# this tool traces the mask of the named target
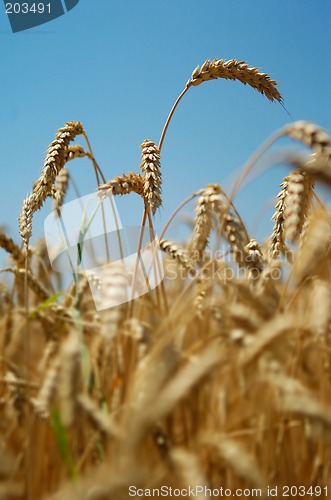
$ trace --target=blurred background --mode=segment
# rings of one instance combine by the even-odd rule
[[[214,58],[243,60],[277,80],[287,111],[278,103],[271,103],[255,90],[238,82],[217,80],[190,89],[181,102],[169,127],[162,151],[163,205],[154,218],[158,233],[176,207],[194,191],[211,183],[220,183],[228,192],[234,179],[249,158],[273,132],[293,120],[310,120],[331,132],[330,93],[331,1],[273,0],[235,0],[231,2],[222,0],[138,0],[80,0],[79,4],[68,13],[51,22],[13,35],[4,8],[0,13],[0,44],[2,71],[2,85],[0,121],[1,215],[0,223],[16,242],[20,242],[17,220],[23,200],[40,174],[46,149],[60,127],[72,119],[83,123],[95,156],[107,180],[128,171],[139,172],[141,153],[139,146],[146,138],[158,143],[163,126],[171,107],[197,65]],[[237,194],[235,203],[252,236],[261,241],[271,233],[273,224],[270,220],[279,184],[288,171],[285,166],[271,167],[271,158],[267,155],[259,166],[265,171]],[[81,196],[96,190],[95,176],[90,161],[77,159],[67,165]],[[143,206],[137,195],[115,199],[124,225],[140,224]],[[168,232],[166,237],[180,240],[187,235],[187,216],[193,216],[194,203],[185,207]],[[35,217],[32,242],[43,234],[43,221],[52,208],[48,201]],[[290,145],[289,141],[281,140],[273,150]],[[68,200],[78,196],[71,187]],[[321,197],[329,196],[324,189]],[[2,250],[0,258],[6,258]]]

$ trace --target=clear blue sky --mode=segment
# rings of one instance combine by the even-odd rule
[[[139,171],[141,142],[148,138],[157,143],[167,114],[195,67],[206,59],[218,58],[243,60],[269,74],[278,81],[285,105],[295,120],[302,119],[314,121],[331,132],[330,80],[331,18],[331,0],[203,0],[80,0],[79,4],[67,14],[47,24],[24,32],[13,34],[2,6],[0,12],[1,102],[0,106],[1,224],[5,224],[14,240],[19,241],[17,220],[23,199],[40,173],[46,148],[53,139],[57,129],[70,120],[82,120],[96,157],[107,179],[131,170]],[[272,103],[252,89],[237,82],[219,80],[191,89],[180,104],[169,128],[163,148],[162,162],[163,184],[163,208],[156,215],[156,226],[160,228],[178,204],[195,190],[211,182],[229,185],[229,176],[238,169],[270,134],[291,120],[279,103]],[[270,200],[278,193],[278,185],[287,170],[278,168],[256,180],[239,195],[237,205],[252,234],[263,238],[272,229]],[[82,195],[95,190],[95,181],[91,165],[86,161],[76,160],[68,165]],[[135,225],[140,219],[142,206],[137,196],[135,202],[124,198],[118,206],[127,221]],[[42,234],[43,219],[50,211],[49,203],[35,218],[34,237]],[[181,236],[178,229],[169,236]]]

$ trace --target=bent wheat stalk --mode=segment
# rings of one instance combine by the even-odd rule
[[[257,68],[248,66],[244,61],[240,61],[233,59],[226,61],[222,59],[215,59],[211,61],[208,58],[201,67],[198,66],[193,72],[184,89],[175,102],[170,112],[162,131],[158,147],[161,150],[166,132],[174,112],[180,101],[190,87],[199,85],[204,82],[221,78],[234,80],[238,80],[245,85],[247,84],[267,97],[271,101],[279,101],[282,105],[282,97],[277,88],[277,82],[271,79],[268,74],[260,72]]]

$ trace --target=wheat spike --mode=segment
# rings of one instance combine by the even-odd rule
[[[311,214],[305,227],[305,232],[300,242],[300,247],[295,260],[293,269],[299,281],[302,281],[311,275],[315,274],[318,270],[324,275],[327,270],[325,264],[325,257],[330,253],[331,230],[331,215],[329,212],[322,210],[317,210]]]
[[[64,199],[68,189],[69,183],[69,173],[65,166],[60,171],[56,179],[56,184],[52,189],[51,194],[53,198],[53,210],[59,210],[62,206]]]
[[[299,170],[295,170],[282,180],[281,186],[281,190],[277,196],[278,200],[276,206],[276,210],[272,218],[275,220],[275,223],[270,241],[269,253],[271,258],[278,258],[280,252],[286,254],[288,249],[285,242],[285,238],[292,242],[297,240],[301,232],[311,205],[314,183],[312,175]]]
[[[145,202],[151,209],[151,210],[154,215],[158,207],[162,204],[161,195],[161,185],[160,152],[157,146],[151,140],[146,140],[139,146],[142,150],[142,162],[140,166],[143,173],[144,186],[143,191]]]
[[[169,255],[177,262],[182,266],[187,269],[191,269],[192,268],[192,264],[190,263],[189,258],[186,251],[180,248],[174,243],[168,240],[161,240],[159,244],[160,244],[160,249]]]
[[[314,151],[319,154],[320,154],[329,161],[331,161],[331,139],[327,133],[322,129],[318,126],[312,123],[304,121],[298,121],[284,127],[281,132],[281,135],[286,135],[304,144],[309,147]]]
[[[22,254],[20,248],[15,244],[13,240],[4,233],[0,231],[0,247],[7,251],[7,252],[11,254],[12,257],[16,262],[21,260]]]
[[[74,140],[76,136],[84,133],[83,125],[79,122],[67,122],[64,127],[59,129],[54,141],[49,146],[40,178],[34,184],[32,194],[24,201],[19,220],[20,229],[20,233],[26,246],[27,246],[32,233],[32,218],[34,213],[41,208],[48,195],[50,195],[57,176],[63,167],[66,160],[66,151],[70,142]]]
[[[191,86],[197,86],[206,81],[221,78],[237,80],[244,84],[248,84],[259,92],[263,94],[271,101],[277,100],[278,102],[282,102],[282,97],[276,87],[277,86],[277,82],[273,80],[265,73],[260,73],[258,69],[254,67],[249,67],[244,61],[240,61],[233,59],[226,61],[222,59],[218,60],[214,59],[210,63],[210,59],[205,61],[201,68],[198,66],[193,72],[191,78],[187,83],[187,89]]]
[[[282,183],[280,184],[281,190],[277,196],[278,200],[276,204],[276,210],[272,217],[275,223],[272,234],[270,238],[269,250],[269,254],[271,259],[275,259],[279,258],[279,253],[284,253],[288,250],[285,243],[284,224],[285,201],[287,194],[287,184],[288,186],[287,178],[284,178]]]
[[[27,247],[32,234],[32,222],[33,212],[31,200],[32,195],[26,198],[23,202],[22,209],[19,219],[20,234],[26,247]]]
[[[91,153],[85,150],[82,146],[78,144],[74,144],[67,147],[65,151],[65,163],[66,163],[74,159],[79,158],[88,157],[86,158],[92,159],[92,157]]]
[[[21,277],[27,275],[28,284],[32,291],[39,297],[41,301],[45,301],[49,296],[49,294],[45,288],[39,283],[37,279],[31,271],[26,272],[26,270],[22,268],[15,268],[5,267],[7,268],[0,269],[0,273],[5,272],[10,272],[14,274],[16,275],[14,276]]]
[[[225,193],[222,190],[220,195],[212,199],[212,206],[220,222],[220,230],[227,240],[230,246],[235,258],[239,265],[244,267],[247,263],[246,247],[250,242],[246,229],[239,215]]]
[[[284,223],[285,237],[290,241],[296,241],[301,232],[311,204],[314,182],[310,174],[297,170],[290,173],[286,179],[287,183],[286,189],[286,193],[284,201],[285,206],[284,217]]]
[[[109,181],[105,184],[99,186],[99,190],[102,195],[125,195],[134,192],[142,196],[144,192],[144,181],[142,176],[133,172],[129,172],[128,174],[123,174],[114,178],[114,179]]]
[[[77,332],[73,330],[62,346],[62,350],[60,358],[61,366],[58,389],[60,402],[61,416],[64,425],[69,427],[73,424],[77,408],[76,400],[77,388],[79,380],[80,345]]]
[[[259,276],[263,268],[263,257],[260,245],[257,243],[255,239],[250,239],[249,243],[244,247],[245,258],[246,266],[250,271],[250,275],[253,279]]]
[[[57,176],[55,185],[52,189],[51,194],[54,200],[53,206],[53,210],[59,210],[61,207],[67,191],[69,183],[69,173],[65,165],[60,171]],[[92,158],[91,154],[87,151],[85,151],[83,147],[77,144],[66,147],[65,153],[65,157],[64,164],[76,158],[81,158],[85,157]]]
[[[314,279],[309,287],[309,294],[308,298],[309,302],[309,307],[308,312],[310,325],[315,334],[320,337],[327,334],[331,318],[331,292],[329,284],[327,281],[320,279]]]
[[[36,412],[40,417],[44,418],[48,418],[50,408],[54,394],[55,393],[59,377],[59,374],[61,366],[60,358],[56,356],[52,361],[44,377],[44,381],[36,398],[32,399],[31,401]]]
[[[217,197],[219,197],[221,190],[220,186],[217,184],[210,184],[199,192],[200,195],[198,199],[195,211],[196,214],[194,232],[192,241],[190,245],[190,255],[195,261],[195,255],[197,255],[200,261],[204,251],[208,244],[208,240],[212,229],[213,221],[213,203]]]

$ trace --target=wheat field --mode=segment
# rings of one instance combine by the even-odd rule
[[[153,217],[162,203],[161,148],[170,121],[183,96],[201,83],[220,78],[236,80],[257,90],[270,101],[283,102],[275,80],[242,61],[207,60],[194,71],[169,114],[158,144],[150,140],[142,141],[140,172],[123,173],[108,182],[96,160],[82,123],[73,121],[60,128],[47,150],[42,172],[22,205],[17,242],[0,232],[0,246],[9,254],[10,264],[0,272],[13,278],[0,283],[0,499],[119,500],[135,497],[167,496],[209,498],[215,496],[276,496],[327,497],[331,487],[331,237],[331,212],[315,192],[315,182],[331,183],[331,138],[318,125],[301,121],[289,123],[270,137],[243,168],[230,193],[224,192],[221,185],[208,183],[184,201],[178,210],[184,210],[188,200],[195,200],[191,237],[185,242],[168,241],[166,233],[172,217],[159,237],[165,275],[159,287],[133,300],[97,312],[86,275],[78,272],[66,286],[50,263],[44,239],[32,246],[33,216],[51,196],[54,210],[60,216],[70,182],[70,161],[88,157],[95,172],[100,199],[139,195],[142,203],[142,228],[154,237]],[[267,240],[259,243],[248,232],[235,206],[235,194],[260,157],[276,141],[284,135],[303,145],[308,155],[286,154],[289,173],[283,180],[275,205],[273,232]],[[120,266],[107,282],[107,293],[117,298],[125,287]]]

